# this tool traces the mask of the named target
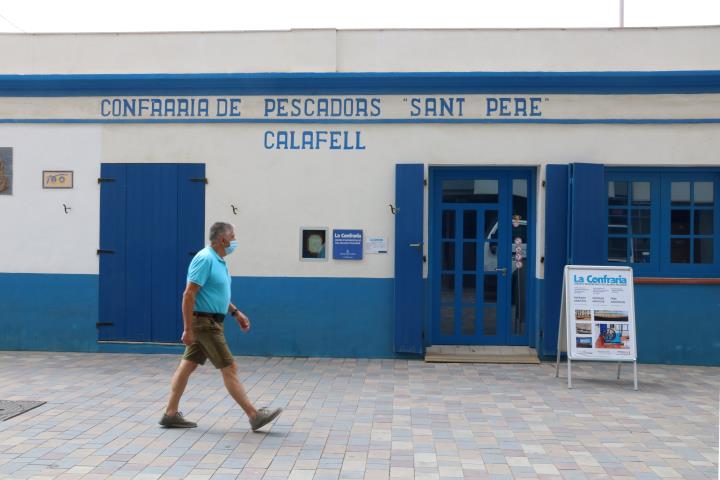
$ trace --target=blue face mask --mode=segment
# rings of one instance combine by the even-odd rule
[[[231,242],[230,240],[230,245],[227,247],[225,249],[226,254],[231,254],[237,247],[237,240],[232,240]]]

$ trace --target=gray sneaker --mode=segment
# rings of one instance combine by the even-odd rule
[[[269,423],[275,419],[282,412],[282,408],[277,408],[271,411],[267,408],[262,408],[258,410],[257,415],[253,419],[249,420],[252,431],[256,431]]]
[[[182,413],[178,411],[174,416],[170,416],[164,413],[159,423],[162,426],[169,428],[193,428],[197,427],[197,423],[186,420],[183,416]]]

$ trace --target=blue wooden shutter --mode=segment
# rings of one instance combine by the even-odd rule
[[[98,325],[99,333],[98,340],[111,340],[124,338],[124,333],[126,313],[126,202],[126,166],[122,164],[101,164],[100,212],[99,275],[99,320]]]
[[[179,195],[178,186],[178,165],[172,164],[143,166],[151,173],[154,187],[152,200],[146,207],[152,218],[149,242],[151,243],[150,270],[147,274],[151,280],[152,295],[149,307],[151,314],[151,340],[155,342],[178,342],[182,333],[177,331],[177,320],[181,309],[177,298],[178,254],[178,246],[179,238],[178,223],[183,214],[178,208]]]
[[[178,169],[177,185],[178,193],[178,235],[176,297],[176,304],[178,308],[175,325],[176,339],[180,336],[183,329],[183,325],[181,307],[182,295],[186,285],[187,270],[190,262],[195,254],[204,247],[206,231],[205,224],[205,164],[179,164]],[[241,228],[237,224],[235,228]]]
[[[545,295],[543,320],[541,326],[540,353],[545,356],[556,354],[557,348],[557,339],[564,268],[567,262],[568,242],[568,205],[569,169],[568,165],[547,165],[546,171],[545,242],[544,271]]]
[[[424,286],[423,279],[423,216],[424,194],[424,166],[420,164],[397,164],[396,170],[395,252],[395,325],[394,346],[395,352],[412,353],[423,353]],[[410,246],[413,244],[420,244],[420,248]]]
[[[568,165],[548,165],[546,169],[546,190],[545,255],[544,269],[545,275],[545,303],[541,344],[542,349],[541,354],[545,356],[556,354],[558,328],[564,268],[566,264],[583,265],[603,265],[605,261],[606,198],[604,178],[604,165],[576,163]]]
[[[575,265],[602,265],[606,263],[605,252],[605,245],[607,229],[606,217],[607,213],[607,196],[604,179],[604,165],[598,164],[575,163],[570,166],[571,183],[570,188],[570,235],[568,263]]]

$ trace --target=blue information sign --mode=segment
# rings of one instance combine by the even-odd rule
[[[342,260],[362,260],[363,256],[363,230],[333,230],[333,259]]]

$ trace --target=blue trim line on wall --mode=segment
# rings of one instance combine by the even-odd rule
[[[608,72],[408,72],[304,73],[124,74],[36,75],[0,75],[0,96],[49,96],[158,95],[229,95],[295,94],[300,95],[331,94],[401,94],[424,93],[555,93],[612,94],[707,93],[720,93],[720,71],[716,70],[698,71],[614,71]]]
[[[182,124],[215,123],[268,124],[572,124],[628,124],[632,125],[655,124],[715,124],[720,123],[720,118],[692,119],[457,119],[365,119],[361,120],[347,119],[278,119],[274,118],[262,119],[219,119],[215,118],[173,119],[4,119],[0,118],[0,123],[23,124]]]

